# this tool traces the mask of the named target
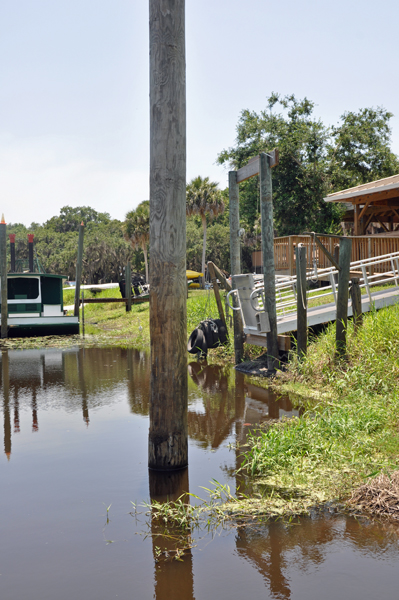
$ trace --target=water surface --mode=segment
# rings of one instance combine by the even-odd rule
[[[189,367],[189,469],[174,476],[148,476],[147,461],[149,382],[149,357],[135,350],[95,349],[4,351],[1,355],[1,404],[4,438],[0,470],[0,598],[4,600],[129,599],[186,600],[255,598],[276,599],[396,598],[398,553],[396,529],[335,514],[316,514],[289,527],[276,523],[254,528],[227,528],[211,539],[194,532],[195,546],[178,561],[158,556],[169,544],[157,536],[157,525],[142,515],[135,519],[131,502],[180,494],[182,489],[203,496],[212,479],[228,484],[233,492],[244,476],[236,477],[235,470],[240,464],[239,453],[232,447],[259,423],[293,413],[289,401],[245,381],[244,376],[227,368],[213,367],[193,362]]]

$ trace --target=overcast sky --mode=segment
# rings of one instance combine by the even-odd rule
[[[0,212],[4,212],[7,222],[40,223],[57,214],[62,206],[88,205],[122,220],[127,212],[149,196],[149,147],[148,0],[2,0],[0,7]],[[316,114],[327,124],[336,124],[343,111],[382,106],[396,115],[392,122],[392,149],[399,154],[398,59],[398,40],[399,4],[393,0],[368,1],[252,0],[186,0],[187,84],[187,180],[197,176],[209,176],[224,188],[227,184],[227,170],[215,164],[217,153],[234,144],[237,121],[242,109],[261,111],[272,91],[309,98],[316,103]]]

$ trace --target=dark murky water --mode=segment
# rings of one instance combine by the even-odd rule
[[[169,543],[143,532],[156,533],[156,525],[131,515],[133,501],[179,494],[182,488],[203,497],[211,479],[228,484],[234,493],[237,482],[233,472],[239,464],[238,452],[228,447],[258,423],[291,412],[290,404],[253,385],[246,384],[242,374],[215,367],[190,366],[189,403],[189,471],[163,479],[148,477],[147,456],[149,361],[145,354],[130,350],[83,350],[3,351],[1,368],[2,388],[1,409],[4,422],[4,453],[0,463],[0,600],[134,599],[183,600],[260,598],[311,600],[397,598],[399,548],[395,529],[336,515],[315,515],[289,527],[277,522],[257,529],[228,529],[198,540],[196,546],[184,554],[182,561],[156,559]]]

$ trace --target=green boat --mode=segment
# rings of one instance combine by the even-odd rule
[[[8,316],[7,320],[9,337],[33,336],[46,335],[70,335],[79,333],[79,318],[65,315],[63,304],[63,281],[68,277],[64,275],[32,272],[14,273],[7,274],[7,294]]]

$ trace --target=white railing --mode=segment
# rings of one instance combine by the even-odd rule
[[[399,252],[395,252],[368,259],[350,262],[351,277],[359,277],[359,287],[363,289],[372,303],[371,287],[379,285],[389,285],[391,280],[395,287],[399,287]],[[319,288],[310,289],[310,284],[307,293],[308,307],[312,307],[312,302],[322,305],[321,298],[330,296],[332,301],[337,302],[338,276],[338,270],[333,267],[316,270],[307,274],[307,281],[311,284],[316,284],[320,280],[329,280],[330,284]],[[276,293],[276,301],[277,321],[292,313],[296,313],[296,294],[297,276],[277,276],[275,285]],[[255,288],[250,295],[249,301],[253,310],[257,312],[264,311],[265,302],[264,295],[263,275],[254,275]],[[237,294],[239,300],[238,290],[234,289],[227,294],[228,304],[232,310],[241,310],[240,301],[237,306],[231,306],[230,295]],[[382,273],[374,273],[375,267],[383,263],[390,263],[391,269]]]

